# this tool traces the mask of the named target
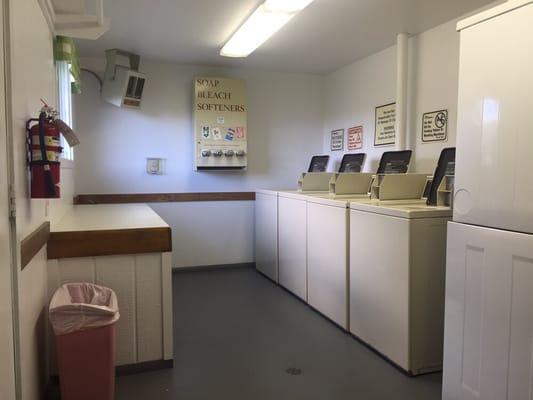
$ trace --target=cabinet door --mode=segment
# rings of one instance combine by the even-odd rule
[[[533,388],[533,236],[517,233],[454,223],[450,223],[448,229],[444,371],[443,400],[514,400],[531,399]]]
[[[279,283],[284,287],[305,301],[307,300],[307,205],[305,200],[301,200],[279,197]]]
[[[334,207],[320,204],[308,203],[308,302],[313,307],[342,327],[348,329],[348,310],[347,287],[348,283],[347,246],[347,240],[348,234],[347,230],[348,210],[344,207]]]
[[[257,270],[276,282],[278,281],[278,200],[277,196],[266,195],[261,193],[257,193],[255,205],[256,261]]]

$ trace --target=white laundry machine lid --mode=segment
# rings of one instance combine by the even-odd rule
[[[356,210],[390,216],[409,219],[436,218],[452,218],[452,210],[450,207],[436,206],[429,206],[424,203],[410,203],[400,204],[392,202],[386,202],[388,203],[371,201],[372,202],[353,202],[349,205],[352,210]]]

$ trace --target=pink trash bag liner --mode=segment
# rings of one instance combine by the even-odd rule
[[[75,332],[111,325],[117,322],[120,317],[119,313],[117,297],[113,290],[105,287],[87,283],[70,283],[62,286],[56,291],[50,303],[49,316],[55,335],[64,335]]]

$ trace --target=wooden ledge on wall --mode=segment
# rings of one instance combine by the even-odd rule
[[[255,192],[199,192],[197,193],[162,193],[130,194],[85,194],[79,195],[74,198],[74,204],[82,205],[95,204],[114,204],[137,203],[153,203],[180,202],[235,201],[255,201]]]
[[[96,231],[82,231],[52,232],[48,242],[47,259],[54,259],[80,257],[90,257],[129,254],[156,253],[172,252],[171,228],[139,228],[136,229],[102,230]]]
[[[50,235],[50,222],[47,221],[25,238],[21,242],[21,248],[20,252],[21,262],[21,269],[24,269],[31,261],[35,256],[47,243],[49,239]]]

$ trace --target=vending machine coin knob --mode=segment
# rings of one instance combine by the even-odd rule
[[[228,157],[233,157],[235,153],[233,150],[226,150],[224,153],[225,156]]]
[[[213,156],[216,157],[222,157],[223,153],[222,150],[216,150],[213,152]]]
[[[201,154],[203,158],[204,157],[210,157],[212,153],[211,152],[210,150],[202,150]]]
[[[234,154],[238,157],[244,157],[246,154],[244,150],[239,150]]]

